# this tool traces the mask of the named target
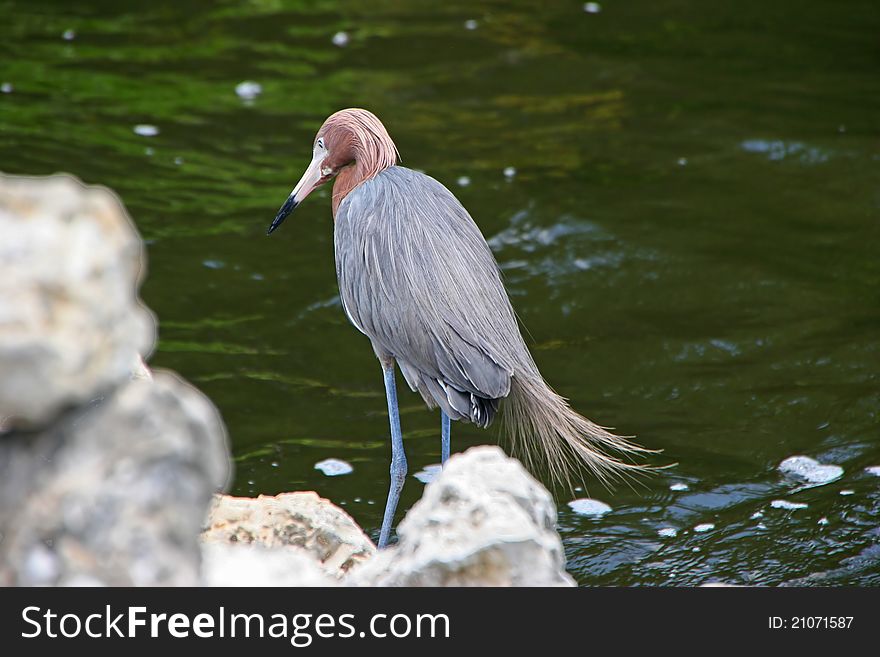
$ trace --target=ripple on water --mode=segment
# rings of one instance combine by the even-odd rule
[[[795,510],[807,508],[809,504],[796,502],[791,502],[787,500],[778,499],[771,501],[770,506],[773,508],[789,510]]]
[[[710,531],[716,527],[713,523],[703,523],[696,525],[693,529],[693,531],[699,533],[704,533]]]
[[[781,462],[777,469],[784,475],[814,485],[823,485],[831,482],[843,476],[844,472],[842,466],[832,465],[824,465],[809,457],[799,455],[787,458]]]
[[[871,475],[880,477],[880,466],[872,466],[865,468],[866,472]]]
[[[576,514],[594,517],[600,517],[608,513],[612,510],[610,506],[598,500],[587,498],[581,498],[567,502],[569,506]]]
[[[812,147],[800,142],[789,142],[778,140],[751,139],[741,142],[741,149],[746,152],[765,155],[770,160],[777,161],[795,157],[798,161],[808,164],[816,164],[828,161],[830,154],[816,147]]]
[[[337,476],[349,474],[353,471],[353,466],[347,462],[339,459],[329,458],[319,462],[314,465],[314,469],[319,470],[327,476]]]

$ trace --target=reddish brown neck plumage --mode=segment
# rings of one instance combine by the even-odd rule
[[[362,183],[372,178],[383,170],[396,164],[398,152],[386,129],[376,116],[364,109],[346,109],[331,115],[318,132],[318,137],[323,137],[329,154],[326,165],[338,173],[333,187],[332,208],[334,219],[338,208],[345,196]]]

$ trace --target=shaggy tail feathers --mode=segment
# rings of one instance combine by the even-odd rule
[[[501,408],[502,430],[511,443],[511,450],[532,472],[547,471],[555,482],[572,490],[576,482],[582,482],[584,473],[591,473],[608,486],[612,480],[630,479],[658,468],[632,463],[624,460],[656,452],[642,447],[599,426],[575,412],[564,399],[553,390],[536,371],[516,374],[511,381],[511,391]]]

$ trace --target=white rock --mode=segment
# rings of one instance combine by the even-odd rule
[[[781,473],[789,477],[814,485],[820,485],[829,483],[841,477],[844,473],[843,467],[835,465],[824,465],[809,457],[800,455],[787,458],[781,462],[778,468]]]
[[[239,545],[219,543],[207,543],[202,545],[203,564],[202,569],[202,581],[206,586],[227,587],[330,587],[339,585],[337,580],[330,576],[325,571],[306,550],[291,546],[268,548],[257,544],[251,545]]]
[[[217,496],[210,510],[202,540],[207,543],[227,543],[239,545],[257,544],[269,548],[292,546],[301,547],[326,573],[339,578],[355,564],[372,556],[376,550],[375,546],[348,514],[314,492],[283,493],[275,497],[242,498],[225,495]]]
[[[37,434],[12,433],[0,439],[0,525],[5,533],[0,546],[0,585],[61,585],[87,577],[112,586],[191,586],[198,583],[200,555],[197,537],[213,491],[226,485],[231,471],[224,427],[216,409],[201,393],[168,372],[156,371],[152,380],[131,380],[101,400],[71,412]]]
[[[550,494],[528,474],[519,462],[508,457],[496,446],[480,446],[450,457],[437,480],[426,486],[422,499],[413,506],[398,527],[399,542],[353,570],[347,583],[359,585],[403,586],[570,586],[574,583],[564,570],[565,561],[560,538],[555,531],[556,507]]]
[[[439,475],[442,470],[442,464],[432,464],[426,466],[420,471],[417,472],[412,476],[426,485],[435,479]]]
[[[252,100],[259,96],[262,92],[262,87],[259,83],[252,81],[244,81],[235,86],[235,93],[244,100]]]
[[[339,459],[329,458],[319,462],[314,465],[314,469],[318,470],[327,476],[339,476],[352,473],[355,469],[347,462]]]
[[[137,232],[117,197],[105,188],[85,186],[72,177],[25,178],[0,176],[0,260],[3,264],[0,287],[0,414],[7,429],[46,425],[61,409],[90,401],[129,378],[133,360],[152,351],[155,331],[154,320],[136,295],[145,267],[145,253]]]
[[[605,503],[598,500],[587,498],[581,498],[567,502],[568,506],[576,513],[580,515],[599,517],[608,513],[613,509]]]
[[[133,130],[136,134],[141,136],[150,137],[157,136],[160,132],[158,127],[153,125],[147,124],[139,124],[134,126]]]

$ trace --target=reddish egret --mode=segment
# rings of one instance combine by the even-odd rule
[[[351,323],[369,338],[383,369],[392,443],[391,481],[378,547],[386,546],[407,468],[399,420],[394,369],[395,361],[412,390],[421,394],[429,408],[441,408],[441,461],[449,457],[451,419],[488,427],[500,408],[514,451],[532,468],[544,466],[556,481],[568,482],[584,468],[601,478],[645,469],[617,458],[649,451],[615,435],[576,413],[543,379],[522,338],[494,256],[472,217],[449,190],[427,175],[397,165],[398,151],[381,121],[369,111],[347,108],[328,117],[315,137],[311,163],[278,212],[267,233],[272,233],[311,191],[335,177],[332,198],[336,266],[342,306]]]

